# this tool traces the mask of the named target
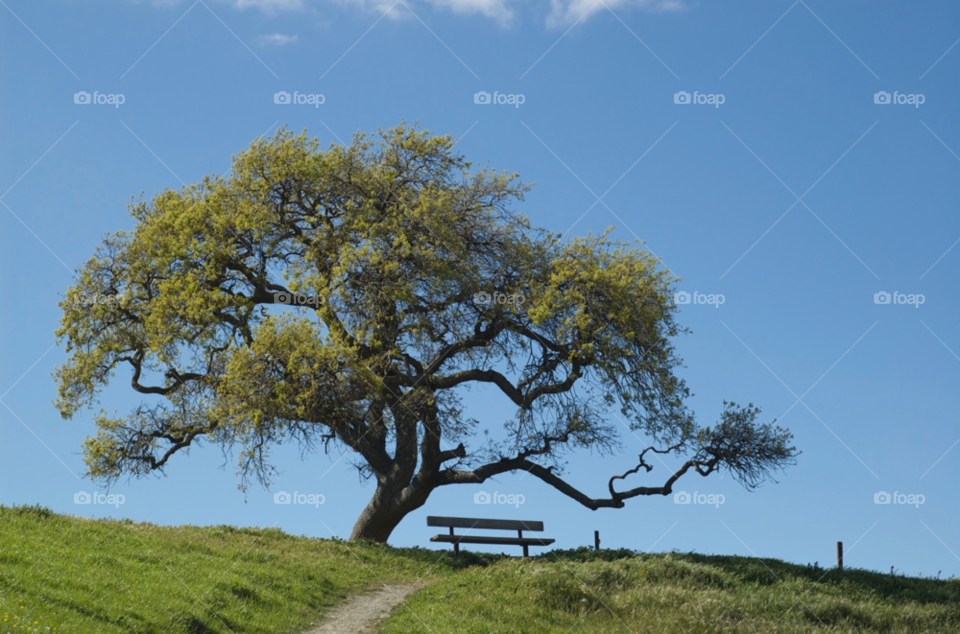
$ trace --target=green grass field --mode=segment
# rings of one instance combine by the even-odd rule
[[[166,527],[121,521],[82,520],[36,508],[0,508],[0,632],[115,633],[296,633],[318,622],[325,611],[348,596],[388,582],[422,581],[431,585],[416,593],[381,627],[384,634],[628,632],[672,633],[755,632],[896,632],[937,633],[960,632],[960,580],[921,579],[855,570],[838,572],[760,559],[686,554],[638,555],[628,551],[554,551],[527,560],[467,553],[454,561],[447,553],[290,536],[280,531],[226,527]]]
[[[435,580],[455,569],[432,551],[417,549],[400,550],[384,546],[290,536],[278,530],[242,529],[231,527],[167,527],[120,521],[87,520],[53,514],[40,508],[0,508],[0,632],[127,633],[298,633],[320,619],[322,612],[349,595],[390,581]]]
[[[442,580],[408,599],[407,608],[389,620],[383,631],[390,634],[453,632],[468,634],[533,634],[579,632],[599,633],[630,632],[637,634],[748,632],[768,633],[861,632],[960,633],[960,580],[941,581],[887,575],[859,570],[835,571],[788,564],[778,560],[685,554],[638,555],[629,551],[596,553],[584,550],[553,552],[531,560],[506,560],[487,567],[474,567]]]

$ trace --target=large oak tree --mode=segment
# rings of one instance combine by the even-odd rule
[[[515,175],[475,168],[455,151],[453,140],[404,125],[322,151],[315,140],[283,130],[237,155],[229,177],[214,177],[131,204],[135,228],[106,237],[65,296],[60,336],[70,356],[57,372],[60,411],[65,418],[100,401],[100,392],[119,370],[144,400],[126,416],[97,415],[97,433],[83,445],[89,476],[106,481],[164,471],[178,453],[206,440],[237,456],[242,487],[254,479],[267,486],[273,473],[271,446],[295,442],[304,450],[345,448],[377,486],[350,537],[385,541],[406,514],[423,505],[438,486],[480,482],[503,473],[524,470],[588,508],[621,508],[633,496],[670,494],[676,480],[691,470],[703,476],[725,469],[750,489],[795,459],[791,434],[775,425],[757,423],[758,408],[724,404],[718,424],[701,428],[685,403],[690,392],[676,372],[680,362],[670,340],[685,331],[676,321],[671,276],[649,252],[599,236],[568,240],[534,227],[512,209],[528,189]],[[619,450],[622,424],[651,439],[634,470],[610,477],[605,497],[590,497],[563,479],[563,453],[576,449]],[[492,385],[516,410],[500,433],[485,434],[461,406],[462,389],[480,383]],[[650,451],[683,456],[687,460],[657,485],[628,488],[620,480],[651,471]]]

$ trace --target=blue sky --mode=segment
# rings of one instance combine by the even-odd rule
[[[536,186],[520,209],[538,226],[579,236],[614,226],[618,240],[642,239],[681,278],[677,291],[724,296],[723,305],[685,304],[680,320],[694,331],[678,340],[696,412],[705,425],[715,421],[724,400],[755,403],[792,430],[803,455],[779,480],[749,494],[728,477],[684,477],[675,489],[724,496],[723,505],[676,504],[673,497],[633,499],[624,510],[588,511],[532,477],[509,475],[480,486],[447,487],[401,524],[390,541],[398,545],[428,545],[427,514],[541,519],[560,548],[589,544],[598,528],[605,547],[753,555],[828,565],[837,540],[845,542],[847,566],[948,576],[960,573],[959,325],[960,236],[959,7],[948,2],[694,2],[465,0],[331,3],[308,0],[97,1],[1,0],[0,294],[0,504],[42,504],[62,513],[172,523],[278,526],[296,534],[345,537],[373,489],[360,484],[348,457],[315,455],[302,462],[293,447],[276,452],[284,472],[270,491],[237,492],[232,460],[210,445],[174,459],[165,478],[120,483],[110,491],[126,497],[120,508],[73,503],[76,492],[103,490],[82,477],[81,442],[94,431],[89,413],[64,422],[51,404],[56,392],[50,373],[65,357],[52,336],[59,319],[58,301],[105,233],[130,228],[127,201],[229,170],[231,155],[278,125],[307,130],[325,145],[405,120],[462,139],[456,147],[474,162],[517,172]],[[602,496],[608,476],[632,467],[646,440],[625,434],[622,456],[577,455],[568,462],[569,479],[582,490]],[[494,430],[510,411],[493,391],[478,389],[465,396],[471,414]],[[124,412],[137,402],[120,375],[100,404]],[[323,506],[275,505],[274,492],[324,494]],[[473,504],[478,491],[525,496],[520,507]],[[273,103],[280,92],[324,95],[322,105]],[[522,106],[474,103],[480,92],[523,96]],[[923,496],[923,505],[875,504],[880,492]],[[81,92],[124,96],[122,105],[74,103]],[[883,292],[924,298],[922,304],[875,303]],[[670,458],[643,479],[660,485],[678,461]],[[723,95],[722,104],[681,103],[684,94]]]

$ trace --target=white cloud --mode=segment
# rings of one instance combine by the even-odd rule
[[[550,11],[546,18],[546,27],[551,28],[568,27],[578,21],[585,22],[595,13],[604,9],[604,5],[612,9],[626,9],[635,8],[655,12],[683,11],[686,7],[683,0],[549,0]],[[518,10],[523,0],[425,0],[436,8],[449,10],[458,15],[480,15],[495,20],[502,26],[507,26],[515,22],[518,17]],[[337,0],[340,4],[357,6],[381,14],[388,11],[387,18],[402,19],[412,17],[403,5],[405,3],[420,15],[422,0],[404,0],[398,4],[396,0]]]
[[[455,13],[464,15],[479,14],[494,19],[503,26],[512,23],[516,17],[514,10],[508,7],[505,0],[427,0],[433,5],[449,9]]]
[[[218,4],[226,4],[236,9],[244,10],[250,8],[258,9],[265,13],[273,15],[282,11],[291,11],[300,10],[306,7],[310,0],[214,0]],[[187,4],[191,0],[148,0],[151,5],[163,8],[172,8]],[[143,0],[125,0],[129,2],[137,4]]]
[[[402,4],[396,0],[336,0],[340,5],[355,6],[379,15],[386,13],[387,17],[393,19],[413,18],[410,13]],[[412,0],[403,0],[409,3]]]
[[[506,5],[510,2],[515,2],[519,0],[425,0],[435,8],[447,10],[460,15],[481,15],[496,20],[501,26],[505,26],[514,21],[516,15],[514,10]],[[410,10],[414,11],[419,16],[424,17],[426,10],[424,3],[413,0],[403,0],[399,2],[395,0],[337,0],[340,4],[356,6],[377,14],[386,14],[387,18],[396,20],[415,19]]]
[[[298,10],[303,8],[304,4],[303,0],[233,0],[233,6],[239,9],[256,8],[268,13],[276,13],[282,11]]]
[[[258,43],[263,46],[267,46],[280,47],[295,43],[299,40],[297,35],[286,35],[275,33],[276,34],[262,35],[257,38]]]
[[[548,28],[558,28],[571,25],[579,21],[585,21],[593,14],[604,9],[605,5],[611,9],[634,7],[657,12],[677,11],[686,8],[682,0],[550,0],[551,12],[547,17],[546,24]]]
[[[528,0],[401,0],[332,0],[336,4],[355,7],[379,15],[385,13],[387,18],[397,20],[414,19],[405,4],[422,17],[424,9],[427,5],[456,14],[466,16],[477,15],[494,20],[501,26],[508,26],[518,20],[518,11],[522,3],[530,4]],[[607,7],[613,10],[638,8],[642,10],[657,12],[681,11],[687,8],[684,0],[549,0],[549,10],[545,22],[546,27],[553,29],[566,28],[578,22],[585,22],[595,13]],[[330,4],[331,0],[215,0],[241,10],[253,8],[269,15],[274,15],[281,12],[304,11],[315,11],[321,4]],[[167,6],[180,4],[188,0],[148,0],[154,5]],[[292,41],[263,41],[262,44],[282,46]],[[136,2],[141,0],[127,0]]]

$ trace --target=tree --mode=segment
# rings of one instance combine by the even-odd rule
[[[175,454],[206,440],[237,456],[241,489],[254,479],[266,487],[275,473],[270,447],[292,441],[306,454],[316,449],[351,451],[361,474],[376,481],[373,495],[350,536],[384,542],[406,514],[422,506],[437,487],[482,481],[523,469],[590,509],[623,507],[627,499],[643,495],[668,495],[674,482],[690,470],[705,476],[724,468],[750,489],[795,460],[791,434],[773,424],[757,424],[758,408],[725,404],[717,426],[700,428],[685,403],[690,391],[675,372],[680,363],[670,339],[686,331],[676,321],[671,276],[649,252],[599,236],[564,241],[510,211],[529,189],[517,176],[474,167],[453,150],[454,140],[403,125],[371,136],[357,133],[351,145],[320,150],[317,141],[284,129],[235,156],[232,173],[130,203],[136,227],[107,236],[66,294],[59,334],[70,357],[57,371],[59,412],[66,418],[95,403],[115,372],[122,367],[145,401],[126,416],[97,415],[97,433],[83,444],[88,476],[105,481],[163,471]],[[575,449],[620,450],[619,423],[608,420],[614,406],[629,428],[652,439],[635,469],[609,479],[609,497],[591,498],[563,480],[563,455]],[[481,383],[493,385],[517,409],[500,436],[481,435],[478,422],[464,414],[460,398],[465,387]],[[688,460],[660,486],[616,490],[617,480],[654,468],[645,459],[650,452],[683,455]]]

